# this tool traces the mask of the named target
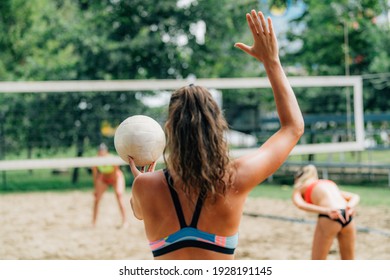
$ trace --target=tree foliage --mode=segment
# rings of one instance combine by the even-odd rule
[[[233,53],[238,53],[233,47],[233,38],[241,37],[241,31],[247,29],[243,9],[247,9],[246,5],[235,7],[233,0],[215,1],[187,1],[179,5],[177,0],[156,1],[148,0],[117,1],[61,0],[3,0],[0,4],[0,81],[79,80],[96,80],[185,78],[192,75],[202,77],[234,76],[246,67],[244,59],[232,59]],[[29,157],[34,151],[46,150],[54,152],[64,148],[76,147],[76,156],[82,156],[86,145],[95,145],[105,139],[101,132],[102,125],[116,126],[127,116],[137,114],[148,114],[148,109],[139,99],[135,93],[88,93],[4,94],[0,95],[0,114],[2,121],[2,132],[0,136],[7,152],[27,151]]]
[[[287,37],[289,41],[300,44],[301,48],[285,51],[289,54],[284,58],[290,64],[304,69],[308,75],[362,75],[364,79],[365,90],[364,94],[366,111],[387,111],[390,104],[389,100],[390,88],[389,78],[390,62],[390,49],[385,46],[389,45],[390,35],[388,23],[379,25],[377,21],[381,14],[388,12],[389,7],[386,7],[385,1],[371,0],[349,0],[333,1],[329,0],[323,1],[306,0],[306,10],[302,16],[292,21]]]

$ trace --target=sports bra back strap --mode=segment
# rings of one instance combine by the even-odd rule
[[[163,169],[164,173],[170,192],[175,208],[176,212],[180,225],[181,228],[187,227],[182,209],[178,196],[177,192],[174,190],[173,185],[173,180],[167,169]]]
[[[202,189],[201,193],[200,193],[196,204],[195,209],[192,220],[190,224],[191,227],[196,228],[197,228],[197,225],[201,211],[203,204],[205,196],[205,191],[206,190]]]

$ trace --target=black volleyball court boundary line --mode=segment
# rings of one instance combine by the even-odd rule
[[[289,222],[299,223],[306,224],[316,224],[316,221],[312,220],[308,220],[300,218],[294,218],[290,217],[273,215],[265,214],[254,213],[244,212],[245,217],[246,216],[258,218],[265,218],[284,221]],[[390,237],[390,232],[385,231],[377,229],[366,227],[357,226],[357,230],[358,232],[367,233],[371,233],[381,235],[386,237]]]

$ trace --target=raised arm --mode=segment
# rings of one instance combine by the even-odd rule
[[[265,69],[273,90],[274,98],[281,126],[279,130],[271,137],[254,153],[247,155],[236,160],[238,184],[246,191],[250,191],[254,187],[276,171],[286,159],[302,135],[304,130],[304,121],[298,103],[280,62],[277,39],[272,24],[272,20],[268,18],[267,23],[262,12],[257,12],[253,10],[246,17],[248,24],[253,36],[253,45],[249,46],[242,43],[236,43],[235,46],[264,64]]]

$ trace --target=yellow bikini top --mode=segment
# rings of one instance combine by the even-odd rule
[[[103,174],[108,174],[113,173],[115,168],[113,168],[115,167],[111,165],[108,165],[104,166],[97,166],[98,171]]]

